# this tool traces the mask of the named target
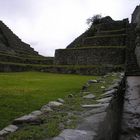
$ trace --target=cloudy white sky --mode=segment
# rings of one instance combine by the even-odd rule
[[[20,37],[24,42],[28,43],[37,51],[41,54],[45,56],[53,56],[56,49],[60,48],[64,48],[72,41],[78,36],[85,31],[88,27],[86,24],[86,19],[96,14],[100,14],[103,16],[110,15],[113,19],[118,20],[125,18],[129,18],[133,11],[136,6],[140,4],[140,0],[0,0],[0,20],[1,20],[10,27],[12,31]]]

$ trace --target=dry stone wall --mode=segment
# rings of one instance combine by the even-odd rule
[[[83,48],[79,49],[62,49],[56,50],[55,55],[55,64],[60,65],[97,65],[104,64],[117,65],[124,64],[125,60],[125,48],[86,48],[82,49]]]
[[[105,46],[103,45],[110,46],[124,46],[125,44],[126,35],[124,34],[120,35],[111,35],[107,36],[109,35],[102,36],[88,37],[84,39],[83,40],[83,46]]]
[[[135,28],[136,32],[136,39],[135,44],[136,42],[135,55],[136,53],[137,62],[140,68],[140,6],[137,6],[136,9],[135,9],[133,14],[132,15],[132,23],[135,24],[136,24],[136,30]]]

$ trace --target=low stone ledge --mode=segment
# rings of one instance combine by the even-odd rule
[[[112,97],[106,97],[108,98],[103,98],[96,101],[102,104],[103,103],[109,103],[111,101]]]
[[[63,104],[65,102],[62,98],[58,98],[57,101]]]
[[[42,112],[39,110],[35,111],[34,111],[30,113],[31,115],[38,116],[42,115]]]
[[[30,115],[25,115],[21,117],[14,120],[13,123],[14,124],[19,125],[20,124],[27,123],[36,124],[40,124],[42,122],[40,118],[37,116],[29,114]]]
[[[97,135],[92,131],[79,130],[73,129],[67,129],[63,130],[63,131],[59,136],[52,139],[53,140],[93,140],[94,135]]]
[[[89,94],[85,96],[82,97],[85,99],[95,99],[95,95],[91,94]]]
[[[106,92],[101,95],[103,97],[109,97],[113,96],[113,94],[117,92],[117,89],[112,89]]]
[[[93,104],[85,105],[81,105],[81,107],[86,108],[97,108],[101,107],[108,106],[108,103],[104,103],[106,104]]]
[[[96,80],[90,80],[89,79],[88,84],[97,83],[99,82]]]
[[[58,107],[63,105],[64,104],[56,101],[50,101],[48,104],[49,107]]]
[[[4,136],[10,133],[11,133],[15,132],[18,128],[18,126],[14,125],[10,125],[6,127],[0,131],[0,136]]]

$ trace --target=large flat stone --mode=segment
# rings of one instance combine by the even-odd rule
[[[85,99],[94,99],[96,97],[92,94],[88,94],[88,95],[82,97]]]
[[[97,102],[102,103],[109,103],[112,98],[113,97],[107,97],[109,98],[104,98],[97,100]]]
[[[58,107],[63,105],[64,104],[56,101],[50,101],[48,104],[48,106],[53,107]]]
[[[98,83],[98,81],[96,80],[89,80],[88,83],[90,84],[94,83]]]
[[[78,130],[72,129],[65,129],[59,136],[52,139],[53,140],[93,140],[93,139],[95,135],[95,133],[91,131]]]
[[[8,134],[9,132],[4,130],[4,129],[0,131],[0,136],[4,136]]]
[[[3,129],[6,131],[10,132],[14,132],[19,128],[15,125],[10,125],[5,128]]]
[[[32,123],[39,124],[41,121],[39,117],[34,115],[28,114],[30,115],[25,115],[21,117],[14,120],[13,123],[14,124],[19,124],[28,123]]]
[[[110,90],[106,92],[101,95],[103,97],[109,97],[113,95],[113,94],[117,92],[117,89],[114,89]]]
[[[84,108],[97,108],[101,107],[108,106],[108,103],[104,104],[94,104],[84,105],[80,105]]]
[[[35,116],[39,116],[43,113],[39,110],[37,110],[30,113],[30,114]]]
[[[53,111],[50,106],[47,105],[49,104],[45,105],[41,107],[41,111],[44,113],[48,112],[52,112]]]
[[[62,98],[58,98],[57,101],[63,104],[65,102]]]
[[[3,136],[13,132],[17,131],[18,127],[15,125],[10,125],[4,128],[4,129],[0,131],[0,136]]]

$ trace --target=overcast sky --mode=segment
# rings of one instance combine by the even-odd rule
[[[10,27],[12,31],[20,37],[24,42],[28,43],[37,51],[41,54],[45,56],[54,56],[55,49],[64,48],[72,41],[78,36],[85,31],[88,27],[86,24],[86,19],[96,14],[100,14],[103,16],[110,15],[113,19],[118,20],[125,18],[129,18],[133,11],[136,6],[140,4],[140,0],[0,0],[0,18],[6,25]]]

